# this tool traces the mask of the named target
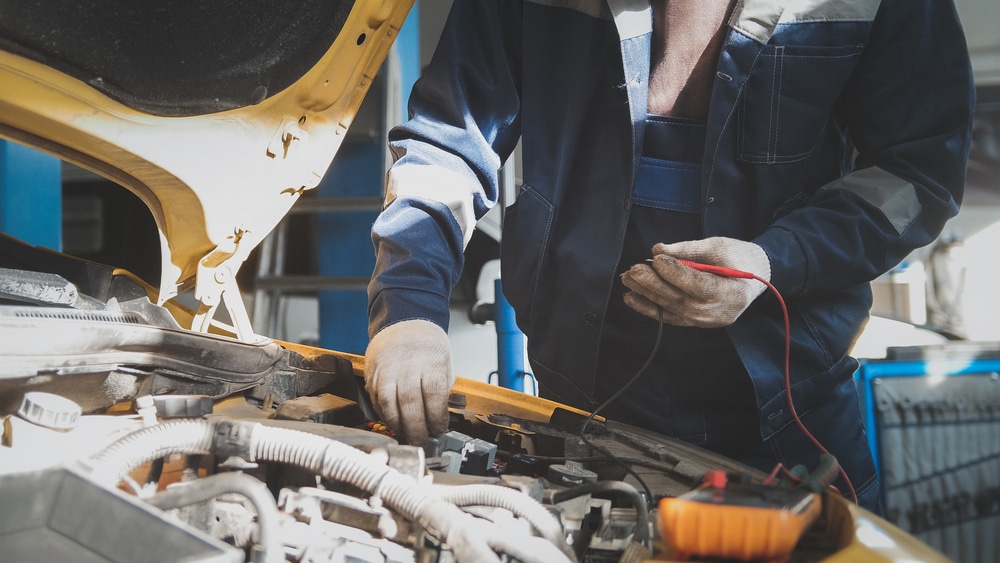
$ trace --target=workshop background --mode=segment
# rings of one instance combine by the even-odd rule
[[[940,238],[873,283],[875,298],[872,321],[853,350],[863,364],[857,375],[871,442],[885,486],[889,520],[959,561],[981,560],[974,554],[997,553],[1000,522],[1000,297],[996,281],[1000,276],[1000,123],[1000,3],[995,0],[957,0],[973,61],[978,97],[966,196],[959,216],[949,222]],[[407,93],[431,55],[451,2],[440,0],[421,0],[412,12],[320,188],[307,193],[245,265],[239,277],[257,332],[279,339],[363,355],[367,342],[366,283],[375,261],[368,229],[381,207],[385,171],[390,161],[385,142],[387,130],[404,119]],[[149,252],[160,247],[155,225],[146,207],[133,194],[94,174],[7,141],[0,141],[0,230],[25,241],[127,269],[154,285],[159,278],[159,257]],[[533,382],[523,357],[524,340],[488,318],[503,316],[503,303],[494,307],[500,219],[499,208],[482,221],[467,250],[467,268],[452,297],[451,339],[456,374],[470,379],[509,383],[512,371],[516,387],[532,393]],[[502,172],[508,199],[519,182],[516,153]]]

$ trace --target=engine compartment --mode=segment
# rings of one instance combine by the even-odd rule
[[[451,430],[425,449],[398,444],[377,422],[365,421],[349,426],[317,422],[361,408],[345,399],[323,394],[267,410],[241,394],[217,401],[200,396],[145,396],[102,413],[78,416],[69,429],[47,428],[43,425],[72,418],[72,407],[37,406],[56,395],[32,391],[25,396],[32,404],[5,418],[1,462],[11,473],[0,476],[0,492],[17,491],[27,507],[58,506],[34,528],[35,539],[52,535],[73,538],[101,561],[134,560],[331,561],[643,561],[670,552],[656,534],[656,505],[650,505],[619,462],[633,468],[657,498],[689,492],[713,467],[739,474],[741,467],[620,427],[603,421],[588,427],[588,439],[614,453],[616,462],[585,448],[577,430],[583,417],[558,408],[549,423],[451,408]],[[12,529],[15,511],[0,523],[0,545],[13,561],[63,559],[65,543],[14,541],[26,530]],[[819,527],[799,551],[812,555],[796,560],[817,560],[837,550],[827,533]],[[107,514],[100,522],[110,530],[65,531],[66,522],[91,521],[91,514]],[[155,523],[126,536],[110,531],[129,526],[138,515]],[[44,416],[26,411],[48,409]],[[192,554],[192,544],[204,550]]]
[[[522,393],[459,377],[450,397],[449,431],[421,448],[400,444],[378,420],[363,386],[363,357],[267,339],[242,342],[216,323],[209,334],[180,329],[190,311],[169,301],[163,308],[147,297],[155,291],[127,272],[32,248],[0,236],[0,421],[0,499],[8,510],[0,511],[0,550],[5,561],[267,561],[330,562],[569,561],[720,560],[723,556],[684,552],[664,540],[660,502],[707,490],[726,518],[759,514],[730,508],[768,507],[776,485],[793,486],[792,480],[761,485],[772,477],[705,449]],[[882,535],[892,527],[834,493],[822,492],[822,509],[780,557],[792,561],[848,560],[859,546],[858,527],[875,524]],[[699,524],[701,505],[690,505],[680,520],[691,524],[696,541],[740,546],[756,540],[741,524]],[[711,485],[705,478],[724,474],[733,485]],[[736,486],[743,493],[739,503],[724,500]],[[752,552],[742,552],[742,560],[760,560]]]

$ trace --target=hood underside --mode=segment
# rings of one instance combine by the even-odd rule
[[[291,86],[318,63],[342,30],[354,3],[316,0],[291,0],[279,3],[258,1],[196,3],[176,1],[157,3],[155,9],[141,4],[110,3],[94,0],[68,4],[54,0],[37,0],[33,2],[7,3],[0,8],[0,46],[7,51],[34,60],[86,83],[128,107],[161,116],[191,116],[230,110],[255,104]]]
[[[93,1],[69,4],[46,0],[0,5],[0,136],[44,151],[109,178],[135,193],[150,209],[161,235],[160,304],[193,286],[200,308],[191,328],[205,332],[220,303],[229,308],[237,334],[244,340],[255,339],[235,284],[235,274],[252,249],[275,227],[303,191],[315,187],[324,175],[411,6],[413,0],[299,1],[278,3],[240,2],[127,4]]]

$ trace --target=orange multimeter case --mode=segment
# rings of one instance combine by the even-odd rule
[[[821,500],[819,495],[803,489],[782,488],[757,484],[727,483],[726,475],[721,472],[711,472],[700,487],[677,497],[662,499],[659,505],[658,526],[663,540],[673,548],[678,557],[718,557],[745,560],[781,561],[788,558],[802,534],[820,515]]]

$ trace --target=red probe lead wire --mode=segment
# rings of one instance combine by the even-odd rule
[[[767,280],[755,274],[736,269],[699,263],[685,260],[678,260],[680,263],[699,271],[705,272],[729,278],[748,279],[753,279],[762,283],[772,292],[779,302],[783,314],[785,337],[784,376],[787,402],[794,421],[809,440],[824,454],[832,455],[809,431],[799,417],[794,407],[791,390],[790,373],[790,325],[787,307],[778,290]],[[839,473],[847,485],[854,503],[858,503],[857,495],[851,482],[843,468],[838,466]]]

